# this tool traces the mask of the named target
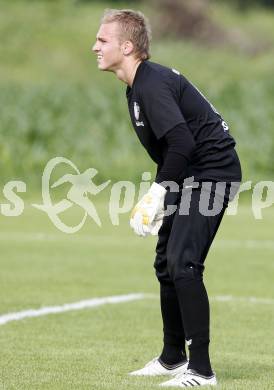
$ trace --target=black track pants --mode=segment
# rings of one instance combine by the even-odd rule
[[[164,217],[163,224],[159,232],[159,237],[156,249],[156,257],[154,265],[156,272],[156,276],[161,284],[172,286],[176,292],[178,303],[175,303],[180,311],[181,319],[181,324],[174,324],[173,329],[167,329],[167,324],[171,322],[167,319],[163,319],[164,325],[164,339],[169,339],[174,332],[174,328],[178,330],[182,326],[182,333],[190,345],[190,348],[200,348],[201,345],[208,345],[209,341],[209,307],[207,295],[203,282],[203,278],[204,262],[212,242],[222,219],[226,206],[220,207],[220,212],[216,215],[211,216],[203,215],[199,209],[201,189],[192,189],[192,193],[189,211],[189,215],[180,215],[179,206],[176,212],[169,216]],[[165,203],[171,205],[183,204],[185,195],[181,198],[181,193],[177,194],[168,192],[166,198]],[[169,316],[169,309],[165,308],[164,315]],[[170,311],[175,319],[174,307]],[[174,343],[179,339],[177,333]]]

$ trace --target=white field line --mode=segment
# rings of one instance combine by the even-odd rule
[[[37,309],[31,309],[18,312],[11,313],[0,315],[0,326],[12,321],[17,321],[22,320],[26,318],[30,318],[43,316],[51,314],[61,313],[70,311],[79,310],[101,306],[107,304],[115,304],[139,300],[152,298],[153,299],[159,299],[159,296],[156,294],[152,294],[137,293],[133,294],[123,295],[117,296],[113,296],[83,300],[78,302],[66,304],[58,306],[52,306],[44,307]],[[242,303],[274,305],[274,299],[263,298],[249,297],[218,296],[210,297],[210,301],[225,302],[236,302]]]
[[[0,316],[0,325],[3,325],[9,322],[21,320],[27,318],[44,316],[49,314],[53,314],[60,313],[77,310],[82,310],[82,309],[95,307],[107,304],[115,304],[132,301],[144,299],[145,295],[146,294],[138,293],[136,294],[132,294],[116,296],[113,296],[83,300],[78,302],[65,304],[58,306],[52,306],[44,307],[37,309],[31,309],[18,312],[11,313],[5,314]]]

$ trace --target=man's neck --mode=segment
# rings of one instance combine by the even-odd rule
[[[138,67],[142,61],[138,59],[133,62],[129,62],[124,64],[124,66],[119,69],[116,70],[115,73],[118,79],[122,81],[128,85],[129,87],[133,87],[132,86],[136,73]]]

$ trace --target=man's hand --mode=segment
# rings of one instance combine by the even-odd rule
[[[159,230],[161,227],[163,223],[164,214],[164,210],[161,212],[156,214],[155,218],[154,219],[150,225],[147,226],[149,227],[144,226],[144,230],[147,236],[149,234],[153,235],[157,235]]]
[[[142,198],[133,209],[130,220],[130,225],[133,229],[136,234],[141,236],[145,236],[149,234],[156,235],[161,227],[164,215],[164,200],[166,192],[166,189],[157,183],[153,183],[148,192]]]

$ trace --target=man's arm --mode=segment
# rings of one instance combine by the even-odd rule
[[[187,168],[192,154],[196,144],[193,136],[186,123],[181,123],[165,134],[164,138],[167,144],[167,152],[163,164],[157,174],[155,181],[158,184],[164,181],[173,181],[177,183],[187,176]]]
[[[185,123],[183,123],[178,125],[168,132],[164,137],[168,147],[167,153],[162,166],[158,173],[155,181],[152,185],[148,193],[142,198],[133,211],[130,222],[131,226],[138,235],[157,234],[162,222],[164,215],[164,200],[166,193],[166,189],[158,183],[165,181],[171,181],[178,182],[187,175],[187,167],[193,151],[195,147],[195,142],[192,134]]]

